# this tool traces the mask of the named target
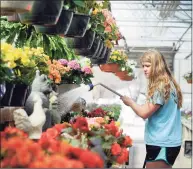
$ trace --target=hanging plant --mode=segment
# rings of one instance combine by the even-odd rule
[[[50,35],[38,33],[35,30],[34,26],[18,23],[8,22],[6,18],[5,17],[1,17],[1,32],[0,39],[10,44],[15,44],[15,46],[21,48],[25,46],[37,48],[38,47],[43,47],[45,54],[49,55],[51,59],[53,59],[64,58],[69,60],[78,58],[77,54],[76,56],[73,50],[68,48],[66,43],[64,39],[58,35]]]

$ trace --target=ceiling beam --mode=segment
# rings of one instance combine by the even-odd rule
[[[127,37],[127,41],[169,41],[174,42],[179,40],[177,39],[163,39],[149,38],[139,38],[141,37],[137,38],[131,38]],[[191,39],[183,39],[180,41],[185,42],[191,42]]]
[[[155,22],[158,23],[156,22],[167,23],[192,23],[191,20],[186,21],[174,20],[147,20],[143,18],[142,20],[140,19],[133,20],[123,19],[116,19],[116,21],[121,22],[153,22],[151,23]]]
[[[118,1],[112,1],[111,4],[127,4],[131,5],[129,4],[133,5],[137,4],[148,5],[163,5],[163,3],[159,3],[158,1],[158,3],[154,2],[153,3],[143,2],[138,2],[140,1],[136,2],[130,2],[128,1],[124,2],[126,1],[122,1],[116,2]],[[183,5],[190,6],[193,4],[191,3],[182,3],[182,2],[178,5]],[[173,3],[167,3],[167,5],[173,5]]]
[[[127,10],[133,11],[131,10],[136,11],[134,10],[141,11],[145,10],[158,11],[165,11],[165,9],[150,8],[132,8],[118,7],[112,7],[112,11],[115,10],[125,10],[129,11]],[[192,11],[192,9],[170,9],[170,11]]]
[[[169,25],[171,26],[156,25],[153,26],[149,25],[143,25],[143,27],[140,25],[130,25],[122,24],[118,24],[118,26],[131,27],[142,27],[140,28],[147,27],[154,27],[159,28],[157,27],[163,28],[161,27],[174,28],[187,28],[187,26],[175,26]]]
[[[192,52],[184,58],[184,59],[188,59],[191,55],[192,57]]]

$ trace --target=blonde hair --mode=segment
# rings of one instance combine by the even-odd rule
[[[148,100],[152,97],[155,91],[155,90],[159,90],[159,91],[164,93],[164,98],[166,102],[168,100],[170,96],[170,92],[171,88],[170,81],[172,81],[175,87],[177,93],[178,101],[178,108],[181,108],[182,106],[182,93],[179,85],[178,85],[166,63],[166,62],[162,54],[156,50],[152,49],[154,50],[149,50],[143,54],[143,55],[140,59],[141,65],[143,62],[147,62],[151,63],[151,68],[148,86]]]

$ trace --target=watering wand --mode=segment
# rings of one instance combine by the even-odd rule
[[[98,83],[94,85],[93,84],[89,84],[90,90],[88,91],[91,91],[95,86],[100,85],[112,92],[117,95],[121,97],[123,96],[119,93],[113,90],[107,86],[101,83]]]

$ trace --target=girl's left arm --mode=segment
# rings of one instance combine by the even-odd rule
[[[148,118],[149,117],[156,111],[160,108],[160,105],[158,104],[147,103],[142,105],[139,105],[130,98],[126,96],[122,96],[121,99],[125,105],[130,106],[137,115],[144,119]]]

